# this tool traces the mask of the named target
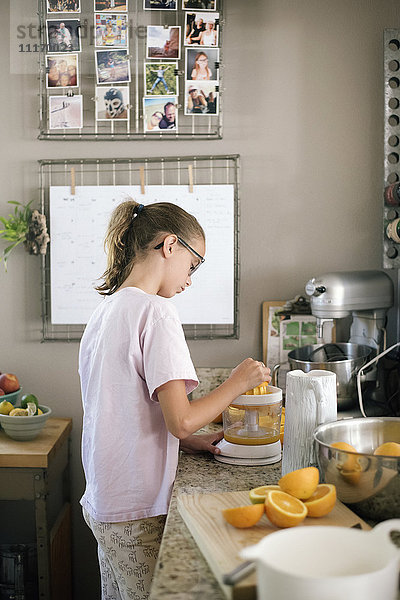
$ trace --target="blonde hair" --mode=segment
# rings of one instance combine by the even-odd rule
[[[153,249],[161,235],[174,234],[188,241],[198,238],[205,239],[204,231],[194,216],[175,204],[165,202],[155,203],[144,206],[130,199],[118,205],[112,213],[106,234],[104,245],[107,255],[107,267],[101,278],[104,279],[104,283],[95,288],[101,295],[111,295],[117,290],[129,275],[135,262],[145,256],[147,252]]]

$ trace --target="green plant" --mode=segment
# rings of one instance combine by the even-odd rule
[[[0,217],[0,222],[4,225],[4,229],[0,229],[0,238],[13,243],[3,250],[3,254],[0,260],[3,258],[5,270],[7,270],[7,260],[12,250],[18,245],[26,240],[26,234],[28,233],[30,220],[32,215],[32,211],[30,207],[33,201],[30,201],[28,204],[24,205],[16,201],[10,201],[7,203],[15,205],[14,213],[9,214],[8,218]]]

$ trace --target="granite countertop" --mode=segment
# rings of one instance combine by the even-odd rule
[[[215,460],[211,454],[190,455],[181,452],[170,508],[167,519],[149,600],[203,600],[207,597],[217,600],[226,600],[223,592],[181,517],[178,511],[176,499],[179,494],[213,493],[246,490],[262,485],[276,484],[281,475],[281,462],[270,465],[249,467],[223,464]],[[208,431],[221,429],[219,425],[211,425],[206,428]]]

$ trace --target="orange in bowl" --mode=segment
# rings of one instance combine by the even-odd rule
[[[351,445],[345,442],[336,442],[330,445],[337,450],[342,450],[348,452],[354,453],[355,454],[345,455],[345,460],[338,464],[338,468],[348,472],[359,471],[359,461],[357,455],[357,450]]]
[[[385,442],[376,448],[373,454],[375,455],[382,456],[400,456],[400,444],[395,442]]]

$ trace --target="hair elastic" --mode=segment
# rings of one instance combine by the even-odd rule
[[[134,210],[133,217],[131,218],[134,218],[138,216],[141,212],[143,210],[144,206],[143,204],[140,204],[136,206]]]

